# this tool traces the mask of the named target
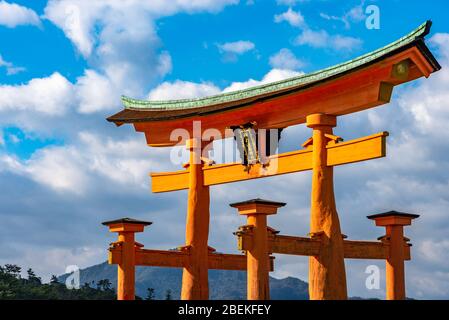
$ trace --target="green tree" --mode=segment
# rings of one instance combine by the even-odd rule
[[[31,284],[39,285],[43,282],[41,282],[41,278],[36,276],[35,272],[30,268],[27,270],[28,280]]]
[[[52,275],[50,280],[50,284],[59,284],[59,281],[56,275]]]
[[[165,300],[172,300],[172,293],[170,289],[169,288],[166,292],[165,296]]]
[[[14,264],[5,264],[4,268],[4,272],[9,275],[10,275],[16,278],[20,278],[21,269],[22,268]]]
[[[105,291],[110,290],[112,285],[109,279],[102,279],[97,282],[97,289]]]
[[[155,298],[155,293],[154,295],[155,289],[153,288],[147,288],[147,296],[145,300],[154,300]]]

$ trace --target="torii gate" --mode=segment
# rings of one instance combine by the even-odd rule
[[[189,189],[186,225],[186,244],[178,251],[146,251],[130,237],[126,241],[126,234],[143,231],[144,222],[130,223],[117,221],[108,223],[111,230],[119,232],[119,241],[122,249],[117,252],[114,245],[110,251],[110,263],[119,263],[119,280],[125,285],[117,287],[119,298],[132,299],[134,295],[134,278],[120,270],[131,261],[135,264],[150,265],[183,266],[183,274],[181,299],[208,299],[208,268],[247,269],[245,255],[222,255],[220,259],[208,245],[210,186],[309,170],[313,170],[311,202],[311,241],[320,235],[320,251],[310,254],[309,283],[309,294],[311,299],[347,299],[347,294],[344,261],[347,244],[343,239],[335,203],[333,184],[333,166],[386,157],[386,132],[346,142],[333,134],[333,129],[337,124],[337,117],[382,105],[389,102],[395,86],[423,77],[428,77],[441,67],[425,44],[424,37],[430,32],[431,21],[425,23],[408,35],[385,47],[345,63],[317,72],[243,90],[199,99],[164,101],[147,101],[121,97],[125,109],[107,119],[118,125],[132,122],[137,132],[144,132],[148,146],[163,147],[185,144],[190,152],[190,161],[181,172],[152,173],[152,192],[168,192],[185,189]],[[243,168],[241,163],[221,164],[217,165],[207,159],[207,151],[212,139],[233,137],[235,127],[258,129],[282,129],[305,122],[312,130],[312,138],[305,142],[301,150],[270,156],[262,163],[261,156]],[[188,133],[188,139],[173,139],[172,134],[176,129],[182,129]],[[263,139],[251,149],[253,157],[255,148],[262,153]],[[368,250],[371,244],[356,243]],[[125,251],[129,252],[130,260],[126,260]],[[395,239],[399,236],[395,230]]]

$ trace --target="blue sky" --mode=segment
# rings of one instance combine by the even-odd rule
[[[105,260],[107,244],[114,238],[100,225],[101,221],[124,216],[146,219],[155,222],[140,239],[149,247],[165,249],[183,244],[186,192],[156,195],[149,193],[148,172],[179,169],[169,162],[169,150],[147,148],[143,137],[129,126],[115,127],[104,119],[121,108],[119,97],[124,94],[139,98],[163,99],[197,97],[251,86],[317,70],[351,59],[385,45],[408,33],[428,19],[435,22],[427,42],[444,67],[439,73],[396,89],[392,102],[387,106],[341,118],[337,133],[348,140],[386,130],[391,132],[387,158],[335,169],[337,201],[344,232],[354,239],[373,239],[383,233],[363,217],[369,214],[393,209],[423,213],[423,218],[407,232],[414,242],[413,261],[407,265],[409,295],[418,298],[449,298],[449,222],[447,216],[449,201],[449,148],[446,124],[449,119],[449,75],[445,67],[449,65],[449,26],[447,22],[448,2],[443,0],[419,1],[256,0],[142,1],[0,1],[0,213],[0,264],[14,262],[35,268],[47,280],[51,274],[62,274],[68,265],[88,266]],[[269,198],[289,203],[272,221],[272,225],[284,233],[304,235],[308,232],[310,172],[267,179],[263,184],[250,182],[213,188],[210,245],[221,251],[235,252],[233,233],[243,222],[226,204],[253,197]],[[383,297],[383,288],[371,292],[364,287],[366,265],[381,263],[370,261],[347,261],[350,295]],[[275,277],[294,276],[307,279],[307,259],[279,256],[277,261]],[[300,126],[287,129],[280,144],[282,150],[294,150],[311,134],[306,127]],[[380,9],[380,30],[370,30],[365,27],[365,8],[374,4]]]

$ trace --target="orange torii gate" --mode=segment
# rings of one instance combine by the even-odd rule
[[[238,249],[246,252],[247,258],[247,295],[249,300],[269,300],[269,269],[268,258],[272,254],[283,254],[314,257],[309,262],[313,263],[321,258],[326,253],[326,232],[311,233],[309,237],[300,237],[281,235],[274,229],[267,226],[267,215],[276,214],[278,208],[286,204],[260,199],[254,199],[248,201],[232,204],[230,206],[237,208],[240,214],[248,216],[247,225],[240,227],[236,234],[238,238]],[[342,234],[342,254],[345,259],[375,259],[386,260],[386,291],[388,300],[402,300],[406,298],[405,291],[405,283],[404,262],[411,259],[409,239],[404,237],[403,227],[411,224],[412,220],[418,218],[418,215],[392,211],[367,217],[375,221],[376,225],[386,227],[386,235],[379,238],[380,241],[360,241],[346,240],[346,236]],[[317,291],[309,293],[316,299],[335,299],[337,293],[331,290],[335,288],[342,288],[346,286],[330,285],[327,289],[322,287],[323,283],[319,282],[311,285]],[[338,283],[345,280],[344,273],[328,275],[335,278],[324,282]],[[317,280],[308,278],[310,282]]]
[[[120,252],[114,244],[110,251],[110,263],[119,263],[119,280],[126,283],[118,289],[119,298],[127,299],[133,296],[124,294],[127,290],[133,292],[133,278],[120,268],[131,268],[129,261],[125,259],[125,249],[135,252],[129,255],[134,264],[183,266],[183,274],[181,299],[208,299],[207,272],[215,258],[213,251],[208,245],[210,186],[309,170],[313,170],[311,201],[310,243],[312,248],[320,236],[319,252],[310,252],[309,289],[310,299],[347,299],[347,294],[344,261],[347,247],[356,247],[385,253],[385,248],[378,251],[379,244],[345,241],[341,233],[333,189],[333,166],[386,157],[386,132],[346,142],[332,133],[337,124],[337,117],[375,107],[389,102],[395,86],[423,77],[427,77],[441,68],[424,42],[424,37],[429,33],[431,24],[427,22],[408,35],[385,47],[345,63],[321,71],[239,91],[199,99],[164,101],[146,101],[123,97],[124,110],[107,119],[118,125],[132,122],[137,132],[144,132],[148,146],[161,147],[185,145],[190,152],[190,161],[180,172],[152,173],[152,192],[166,192],[189,189],[185,247],[178,252],[146,251],[129,236],[126,241],[126,229],[143,231],[142,223],[113,222],[108,224],[111,230],[119,233]],[[312,130],[312,137],[304,143],[302,150],[264,157],[264,129],[282,129],[305,122]],[[207,158],[212,140],[233,137],[237,127],[245,132],[240,135],[245,167],[241,163],[215,164]],[[396,270],[408,253],[397,246],[402,231],[393,226],[407,218],[389,217],[376,218],[376,223],[387,227],[389,255],[382,255],[390,264],[390,270]],[[401,275],[390,271],[390,283],[395,283],[394,290],[399,291]],[[243,265],[245,255],[236,255],[234,267]],[[233,255],[224,255],[220,267],[225,269],[227,259],[234,260]],[[388,298],[403,298],[402,294],[392,294]],[[257,247],[254,252],[265,253],[265,249]],[[251,131],[255,129],[260,132],[257,139]],[[261,273],[248,273],[253,275],[260,281]],[[181,129],[184,135],[175,134]],[[256,224],[259,219],[249,219]],[[254,287],[265,288],[263,284]],[[259,298],[267,297],[259,293]]]

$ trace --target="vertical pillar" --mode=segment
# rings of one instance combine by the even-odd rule
[[[110,232],[118,232],[118,241],[116,244],[121,247],[121,258],[118,264],[117,285],[117,300],[135,300],[135,294],[135,232],[143,232],[145,226],[151,225],[151,222],[141,221],[129,218],[124,218],[122,219],[104,222],[101,224],[108,226]]]
[[[332,136],[332,128],[336,126],[336,116],[321,114],[314,114],[307,117],[307,126],[313,129],[313,135],[312,139],[313,147],[313,170],[311,200],[311,225],[310,223],[311,236],[320,236],[322,241],[321,250],[319,256],[313,256],[309,258],[309,295],[311,300],[338,300],[347,299],[346,275],[345,274],[343,240],[334,196],[333,177],[333,167],[327,165],[327,145]]]
[[[386,263],[386,300],[403,300],[406,298],[405,283],[405,268],[404,264],[405,260],[405,248],[408,244],[404,237],[403,227],[411,224],[413,219],[419,218],[419,215],[391,211],[389,212],[368,216],[369,219],[374,220],[377,226],[384,226],[386,229],[386,239],[389,243],[389,254]]]
[[[259,199],[254,199],[248,201],[231,204],[231,207],[238,208],[239,214],[247,216],[247,225],[252,228],[252,236],[251,245],[247,252],[247,300],[270,300],[269,287],[269,279],[270,261],[268,249],[267,215],[276,214],[278,208],[286,205],[283,203],[276,202]]]
[[[209,223],[210,218],[209,209],[210,198],[209,191],[209,187],[204,186],[203,165],[201,158],[202,144],[200,138],[193,138],[187,141],[186,147],[190,150],[189,173],[189,180],[188,203],[186,223],[186,248],[190,253],[189,264],[183,270],[181,297],[182,300],[205,300],[209,298],[208,287],[208,245]]]

